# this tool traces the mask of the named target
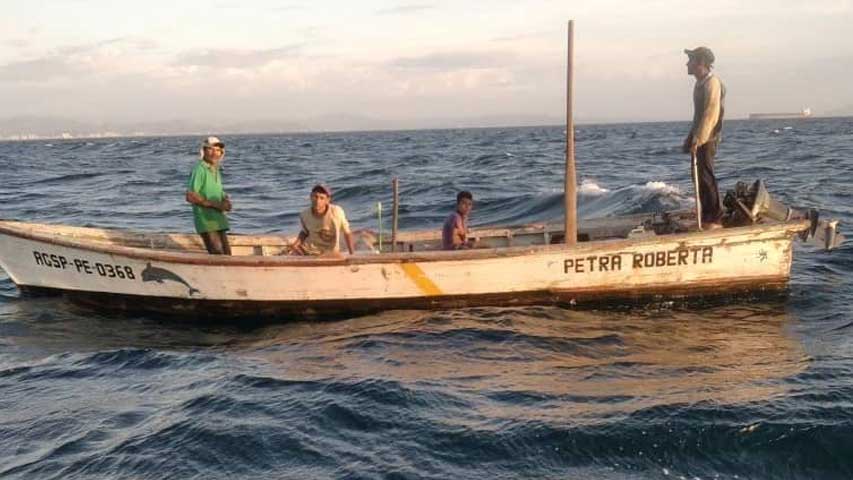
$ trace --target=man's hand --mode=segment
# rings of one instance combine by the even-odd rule
[[[290,249],[283,254],[302,256],[306,254],[302,246],[302,241],[299,237],[290,245]]]
[[[202,206],[206,208],[210,208],[221,211],[222,212],[226,211],[224,208],[224,202],[220,202],[211,200],[205,200]]]
[[[691,142],[689,149],[691,155],[696,155],[698,150],[698,144],[695,140]]]
[[[307,238],[308,234],[303,230],[297,236],[297,237],[291,245],[288,254],[293,255],[305,255],[308,253],[304,250],[303,243],[306,238]]]
[[[198,193],[193,191],[186,191],[186,201],[192,204],[205,208],[211,208],[225,212],[231,210],[231,206],[230,199],[226,198],[223,202],[219,202],[206,199]]]

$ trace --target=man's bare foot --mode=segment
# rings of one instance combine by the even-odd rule
[[[703,230],[712,230],[719,229],[723,228],[722,224],[718,223],[707,223],[703,224]]]

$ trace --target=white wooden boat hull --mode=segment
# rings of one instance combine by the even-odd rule
[[[570,249],[562,245],[538,245],[450,252],[439,251],[389,254],[361,254],[340,258],[314,258],[275,256],[212,256],[202,253],[156,250],[97,242],[88,243],[72,237],[56,235],[15,222],[0,222],[0,265],[23,291],[63,293],[73,300],[100,307],[166,313],[238,316],[369,311],[392,308],[447,308],[476,305],[509,305],[562,302],[576,304],[614,300],[656,300],[784,288],[790,275],[793,236],[809,227],[804,221],[659,236],[640,239],[583,242]]]

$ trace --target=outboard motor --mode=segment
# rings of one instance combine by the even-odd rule
[[[811,241],[828,250],[838,247],[844,240],[844,236],[838,233],[838,220],[820,220],[818,211],[814,209],[803,211],[793,209],[772,198],[767,190],[763,181],[758,180],[749,186],[743,182],[737,182],[734,190],[730,190],[726,193],[723,203],[726,208],[726,214],[724,218],[724,224],[731,227],[755,224],[768,220],[783,222],[799,219],[810,220],[810,227],[802,232],[800,236],[803,241]]]

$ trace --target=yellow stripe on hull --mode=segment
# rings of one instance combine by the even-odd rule
[[[411,279],[424,295],[433,296],[442,295],[443,293],[439,288],[425,273],[416,263],[402,263],[400,266],[407,276],[407,277]]]

